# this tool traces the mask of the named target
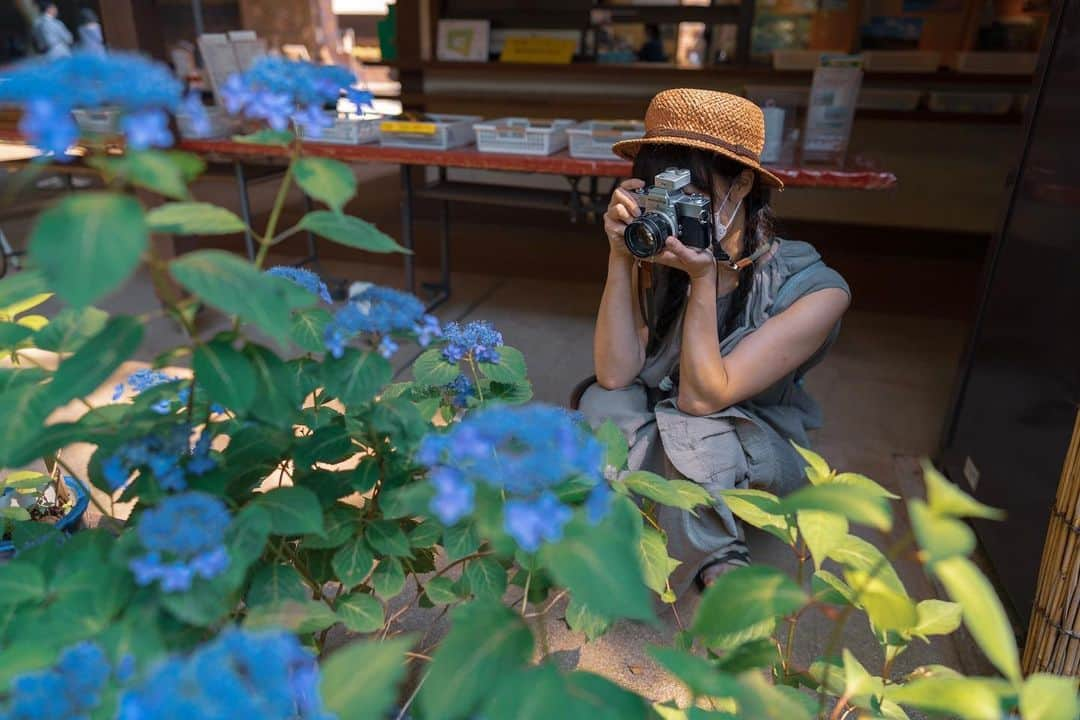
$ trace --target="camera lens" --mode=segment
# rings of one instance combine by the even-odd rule
[[[629,252],[633,255],[640,258],[649,258],[659,253],[664,247],[666,238],[672,234],[669,221],[666,217],[658,213],[648,212],[630,222],[624,232],[624,241]]]

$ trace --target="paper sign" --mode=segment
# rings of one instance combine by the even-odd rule
[[[407,121],[383,121],[380,125],[381,132],[390,133],[422,135],[435,135],[437,131],[437,125],[434,123]]]
[[[842,164],[850,137],[856,102],[862,80],[861,59],[857,56],[826,56],[814,73],[803,141],[803,160]]]
[[[525,63],[570,64],[577,47],[577,41],[569,39],[546,37],[531,37],[511,36],[506,38],[500,58],[504,62]]]

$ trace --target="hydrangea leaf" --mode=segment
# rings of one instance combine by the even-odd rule
[[[809,599],[803,589],[784,573],[774,568],[766,566],[750,566],[735,569],[721,575],[705,592],[694,619],[692,629],[695,634],[706,640],[728,636],[750,629],[763,622],[786,616],[801,608]],[[739,603],[732,603],[730,598],[739,598]]]
[[[1007,615],[992,585],[971,561],[963,557],[952,557],[937,562],[932,571],[945,587],[950,598],[961,605],[964,624],[986,656],[1005,677],[1014,682],[1019,682],[1021,675],[1015,636]]]
[[[789,524],[781,507],[779,498],[771,493],[755,489],[733,489],[720,491],[720,494],[733,514],[746,523],[770,533],[789,545],[794,545],[796,538],[796,531]]]
[[[356,453],[356,449],[352,442],[342,419],[338,418],[334,421],[315,430],[312,434],[302,438],[297,442],[294,457],[295,467],[300,468],[312,467],[317,463],[338,464]]]
[[[204,202],[170,202],[159,206],[149,211],[145,218],[152,231],[160,233],[200,236],[217,235],[225,235],[245,232],[246,226],[242,219],[234,213],[215,204]]]
[[[448,561],[452,562],[460,559],[477,551],[481,542],[474,524],[468,520],[448,528],[444,531],[444,549]]]
[[[668,589],[667,581],[670,575],[681,563],[668,555],[666,537],[660,532],[652,528],[643,528],[640,544],[640,556],[646,585],[655,592],[661,595],[665,594]]]
[[[461,372],[457,364],[448,362],[443,356],[440,348],[430,348],[419,355],[413,364],[413,374],[417,383],[430,386],[441,386],[446,385],[453,381]]]
[[[353,720],[385,720],[397,696],[397,686],[405,674],[405,654],[411,647],[413,640],[407,636],[375,642],[359,642],[351,643],[331,654],[321,665],[321,694],[327,709],[338,717]],[[357,682],[357,668],[363,668],[363,682]]]
[[[297,226],[299,230],[306,230],[337,243],[370,252],[383,253],[397,252],[411,254],[411,252],[400,245],[393,239],[379,230],[372,224],[354,217],[326,210],[316,210],[306,214]]]
[[[365,580],[374,566],[375,558],[373,553],[363,538],[357,537],[345,543],[334,554],[332,560],[332,568],[346,588],[354,587]]]
[[[343,402],[347,408],[355,408],[374,399],[379,391],[392,379],[393,371],[390,363],[375,352],[362,352],[350,348],[345,351],[341,358],[327,358],[322,365],[322,374],[327,392]]]
[[[470,716],[479,709],[492,691],[514,672],[524,667],[532,652],[533,646],[532,634],[521,617],[495,600],[479,601],[459,606],[452,612],[451,630],[435,654],[427,680],[420,690],[418,699],[425,718],[432,720],[447,720]]]
[[[34,601],[44,598],[46,591],[45,579],[41,571],[35,566],[28,563],[12,562],[0,566],[0,606],[7,607]]]
[[[307,195],[323,202],[338,213],[342,212],[343,206],[356,194],[357,182],[352,170],[348,165],[332,159],[315,157],[302,157],[293,164],[293,172],[297,183]]]
[[[335,610],[342,621],[349,630],[360,633],[370,633],[382,628],[385,621],[385,613],[382,603],[372,595],[360,592],[354,592],[340,597],[335,603]]]
[[[587,640],[591,642],[605,634],[612,624],[610,620],[591,612],[584,604],[572,599],[567,606],[565,614],[565,620],[572,631],[584,634]]]
[[[287,601],[306,602],[310,597],[310,590],[299,573],[293,566],[279,563],[263,563],[256,568],[244,602],[250,607],[265,605],[277,605]]]
[[[501,598],[507,589],[507,574],[505,568],[494,558],[488,556],[475,559],[466,563],[462,574],[463,585],[475,598],[497,600]]]
[[[525,381],[527,377],[527,367],[523,354],[515,348],[505,345],[498,347],[499,363],[490,363],[484,362],[478,363],[478,368],[483,375],[492,381],[511,385],[520,383]]]
[[[484,710],[483,716],[492,720],[546,720],[551,717],[569,720],[621,720],[625,718],[644,718],[649,716],[648,709],[642,698],[602,677],[590,673],[578,672],[563,674],[550,663],[514,674],[503,681],[493,694],[491,701]]]
[[[250,365],[256,386],[256,391],[249,411],[258,418],[271,425],[284,430],[289,429],[295,424],[295,418],[299,411],[303,398],[302,391],[298,384],[299,379],[292,371],[290,366],[282,361],[278,356],[268,349],[257,345],[250,344],[245,347],[243,352]]]
[[[17,273],[10,274],[0,279],[0,312],[5,320],[10,321],[20,312],[24,310],[23,304],[30,300],[35,301],[27,307],[35,307],[38,303],[37,298],[50,295],[49,291],[49,282],[41,271],[35,268],[30,268]]]
[[[87,163],[102,171],[108,179],[119,179],[167,197],[179,200],[189,197],[189,191],[187,185],[189,175],[185,168],[176,160],[179,155],[198,158],[190,155],[156,150],[145,150],[141,151],[129,151],[119,156],[92,156]]]
[[[332,320],[331,314],[326,309],[315,307],[294,313],[290,329],[290,338],[297,346],[309,352],[317,353],[325,351],[325,330]]]
[[[377,552],[387,556],[402,557],[410,557],[412,553],[408,539],[398,523],[384,520],[372,522],[365,527],[364,536],[369,546]]]
[[[645,471],[636,471],[626,475],[621,481],[633,492],[667,506],[692,512],[695,507],[712,504],[712,497],[706,489],[695,483],[680,479],[669,480],[657,474]]]
[[[820,510],[842,515],[853,522],[867,525],[886,532],[892,528],[892,517],[888,501],[876,493],[856,485],[819,484],[805,487],[792,493],[781,500],[777,511],[783,514],[789,514],[802,510]]]
[[[332,610],[323,603],[311,600],[303,601],[287,600],[277,604],[251,608],[244,621],[244,628],[284,628],[300,634],[316,632],[323,630],[338,622],[339,618]]]
[[[483,383],[487,383],[484,396],[489,403],[496,401],[508,405],[519,405],[529,402],[534,396],[532,385],[529,381],[525,381],[513,384],[508,384],[491,381],[482,381],[481,387],[484,387]]]
[[[628,454],[628,444],[625,436],[621,429],[610,420],[606,420],[596,432],[597,439],[605,446],[605,464],[617,471],[624,469],[626,465]]]
[[[408,534],[409,543],[412,548],[420,549],[433,547],[437,544],[442,536],[443,529],[439,523],[433,520],[429,520],[421,523],[412,529]]]
[[[386,557],[380,559],[372,575],[370,582],[376,593],[386,601],[401,593],[404,588],[406,580],[405,572],[400,559],[393,557]]]
[[[317,297],[288,280],[259,272],[254,266],[239,257],[221,250],[204,250],[191,253],[173,261],[170,265],[170,272],[178,282],[208,304],[224,312],[256,325],[272,337],[283,342],[289,335],[292,311],[309,307],[318,301]]]
[[[454,581],[449,578],[442,576],[431,578],[424,587],[424,592],[430,602],[435,605],[444,605],[454,603],[461,599],[454,587]]]
[[[135,317],[117,316],[109,319],[101,330],[91,338],[76,352],[60,364],[48,388],[49,402],[54,408],[73,399],[87,396],[103,384],[123,362],[129,359],[137,350],[143,336],[143,326]]]
[[[192,360],[196,380],[215,401],[236,412],[242,414],[248,410],[255,398],[256,390],[256,379],[248,358],[241,352],[233,348],[231,344],[222,340],[215,340],[196,347]]]
[[[65,198],[39,216],[29,239],[28,250],[32,259],[61,298],[77,308],[89,305],[119,287],[130,275],[138,264],[148,241],[147,224],[140,204],[133,197],[105,192],[82,192]]]
[[[40,349],[60,353],[68,353],[77,351],[85,342],[103,329],[108,318],[108,314],[96,308],[89,307],[81,309],[65,308],[49,321],[48,325],[35,332],[33,339],[34,346]]]
[[[267,512],[270,518],[272,532],[277,535],[286,536],[312,534],[324,534],[323,513],[317,498],[311,491],[301,487],[294,486],[276,488],[258,495],[253,502]]]

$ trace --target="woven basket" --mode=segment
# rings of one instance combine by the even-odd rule
[[[1044,547],[1037,587],[1036,597],[1024,650],[1023,663],[1025,673],[1046,672],[1067,676],[1080,676],[1080,413],[1078,413],[1069,449],[1066,456]]]

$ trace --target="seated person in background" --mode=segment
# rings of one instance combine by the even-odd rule
[[[72,35],[68,29],[58,17],[59,12],[57,3],[46,1],[41,4],[41,11],[34,23],[32,29],[33,42],[35,51],[49,59],[56,59],[70,56],[73,39]]]
[[[638,53],[638,59],[643,62],[666,62],[668,59],[665,52],[662,40],[660,27],[655,24],[650,24],[645,26],[646,39]]]
[[[657,519],[668,535],[671,556],[683,563],[671,577],[674,591],[681,594],[694,579],[702,589],[724,571],[750,562],[741,527],[718,494],[723,489],[753,487],[784,495],[803,482],[802,463],[790,441],[807,446],[807,430],[820,425],[820,410],[803,387],[803,377],[822,357],[838,333],[840,320],[849,303],[849,288],[841,276],[826,265],[811,245],[775,237],[766,189],[783,183],[759,164],[765,129],[761,110],[749,100],[720,92],[677,89],[658,93],[647,110],[645,138],[616,143],[615,152],[634,161],[633,177],[616,188],[603,221],[610,246],[608,273],[598,315],[594,343],[596,379],[581,395],[578,407],[594,425],[610,418],[622,429],[630,444],[630,469],[689,479],[705,487],[717,499],[711,508],[698,508],[695,514],[660,506]],[[668,178],[683,175],[684,193],[700,193],[709,202],[694,242],[692,223],[682,223],[683,242],[669,234],[670,226],[645,218],[634,193],[662,173]]]

